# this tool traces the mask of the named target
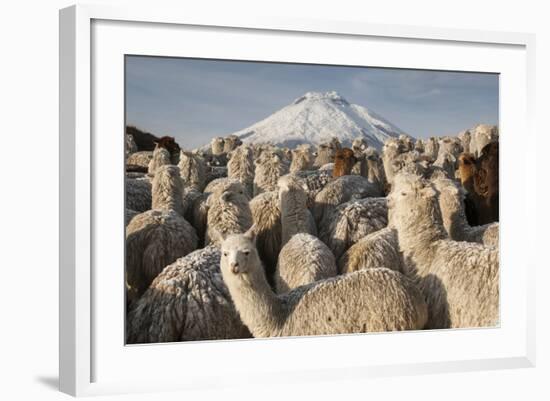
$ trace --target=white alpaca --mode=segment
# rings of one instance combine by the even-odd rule
[[[211,140],[211,151],[212,155],[220,155],[224,153],[224,138],[220,137],[216,137]]]
[[[223,153],[228,153],[232,151],[242,144],[242,143],[241,139],[237,136],[235,135],[231,135],[225,138],[224,139]]]
[[[138,148],[134,140],[134,139],[133,135],[126,133],[125,136],[126,141],[125,142],[125,160],[127,160],[130,155],[138,151]]]
[[[280,155],[276,153],[268,154],[265,151],[256,163],[256,168],[253,185],[254,187],[254,196],[264,192],[276,190],[277,186],[277,182],[280,177],[288,173],[288,166],[283,161]]]
[[[167,149],[157,146],[153,152],[153,156],[148,165],[148,173],[150,176],[154,176],[157,169],[163,166],[172,164],[170,153]]]
[[[253,152],[251,147],[244,145],[238,147],[229,154],[230,156],[227,173],[229,178],[239,180],[245,187],[249,196],[253,196],[253,186],[255,171],[255,167],[253,157]]]
[[[407,274],[418,277],[420,286],[427,299],[430,315],[427,327],[432,328],[484,327],[497,325],[499,321],[499,252],[497,248],[489,247],[474,243],[453,241],[449,239],[444,228],[436,192],[432,185],[418,177],[407,174],[397,176],[389,198],[389,205],[397,233],[400,248],[403,254]]]
[[[497,126],[484,124],[480,124],[473,128],[471,132],[470,151],[476,158],[480,157],[483,148],[490,143],[498,141],[499,137],[499,131]]]
[[[191,152],[181,151],[178,166],[180,169],[180,174],[185,186],[194,188],[199,191],[203,190],[206,184],[206,174],[207,167],[203,158],[200,156]]]
[[[300,145],[295,149],[291,151],[292,157],[291,164],[289,170],[291,173],[301,171],[311,170],[313,167],[314,158],[312,148],[311,150],[311,145]]]
[[[313,218],[307,207],[308,197],[306,192],[307,186],[297,177],[290,174],[282,177],[278,180],[280,209],[281,213],[282,235],[282,245],[285,245],[296,233],[306,233],[316,235],[317,231]]]
[[[273,293],[267,282],[255,247],[253,229],[243,235],[233,235],[226,238],[222,244],[221,272],[239,315],[254,337],[262,337],[359,333],[379,331],[422,329],[427,319],[426,305],[420,293],[413,282],[400,273],[383,268],[365,270],[316,282],[296,288],[288,293],[278,296]]]
[[[430,137],[425,141],[424,146],[424,155],[426,155],[431,161],[435,161],[436,160],[439,153],[439,143],[435,137]]]

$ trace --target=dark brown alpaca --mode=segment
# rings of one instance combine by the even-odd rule
[[[357,159],[354,154],[353,150],[348,148],[344,148],[336,152],[334,169],[333,170],[333,177],[335,178],[346,175],[350,175],[352,169],[354,165],[357,161]]]
[[[176,165],[179,159],[180,147],[175,141],[174,137],[168,136],[164,136],[156,140],[155,144],[157,148],[164,148],[168,150],[171,156],[172,163]]]
[[[465,199],[466,214],[468,222],[472,225],[482,225],[498,221],[499,186],[498,182],[499,168],[499,156],[498,141],[485,146],[482,151],[481,156],[476,160],[472,154],[464,153],[459,156],[459,169],[461,182],[463,186],[467,191],[467,195]]]
[[[485,146],[482,150],[481,155],[477,161],[477,172],[474,178],[474,185],[475,191],[480,198],[478,214],[479,214],[479,224],[481,225],[497,221],[499,220],[499,146],[498,142],[494,142]]]

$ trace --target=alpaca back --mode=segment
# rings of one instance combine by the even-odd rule
[[[325,244],[314,236],[305,233],[301,233],[293,236],[283,247],[279,255],[275,277],[276,293],[285,293],[300,286],[331,277],[336,276],[337,272],[335,259],[333,254]]]
[[[277,335],[284,336],[379,332],[388,331],[422,329],[427,321],[427,307],[422,295],[414,282],[399,272],[384,268],[373,268],[327,279],[294,289],[284,296],[288,305],[289,314]]]
[[[344,274],[363,269],[377,268],[383,266],[396,271],[402,271],[402,257],[399,251],[399,246],[395,229],[388,227],[374,232],[362,238],[348,249],[338,260],[338,270],[340,274]]]
[[[348,248],[367,235],[386,227],[388,223],[387,210],[387,203],[385,198],[365,198],[359,200],[346,202],[336,207],[333,212],[327,224],[321,225],[319,234],[320,238],[331,250],[338,259]]]
[[[207,228],[206,233],[205,244],[213,243],[217,244],[221,243],[222,238],[230,234],[242,233],[252,226],[253,221],[248,199],[244,194],[231,191],[225,191],[219,196],[213,196],[213,200],[208,202]]]
[[[243,338],[250,338],[250,333],[241,321],[236,311],[226,286],[223,281],[219,267],[220,261],[220,250],[213,245],[194,252],[168,266],[159,274],[145,293],[134,305],[128,314],[127,327],[127,342],[131,344],[142,343],[170,342]]]
[[[142,178],[126,178],[125,183],[125,193],[126,197],[125,202],[125,206],[130,209],[140,212],[144,212],[152,208],[152,185],[148,177],[144,177]]]
[[[186,220],[173,210],[150,210],[133,217],[126,229],[126,277],[129,290],[129,297],[130,301],[137,299],[147,288],[152,281],[162,270],[166,266],[181,257],[196,249],[198,240],[195,230]]]
[[[367,178],[360,176],[350,175],[340,177],[328,183],[315,197],[315,203],[313,207],[313,213],[317,226],[321,230],[328,222],[335,207],[350,200],[368,197],[383,196],[379,188],[369,182]]]
[[[149,164],[153,157],[153,151],[137,151],[129,155],[126,161],[126,170],[131,171],[148,172],[148,168]]]

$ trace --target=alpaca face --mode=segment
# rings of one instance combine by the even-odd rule
[[[412,225],[418,218],[422,219],[426,219],[426,210],[431,216],[433,213],[434,206],[437,201],[437,193],[430,185],[425,183],[420,177],[410,174],[400,174],[395,177],[394,184],[392,191],[388,197],[388,206],[391,210],[392,222],[400,222],[401,224]]]
[[[244,234],[237,234],[228,236],[222,243],[221,248],[221,268],[223,276],[241,276],[254,271],[259,263],[259,257],[256,249],[254,227],[253,227]]]

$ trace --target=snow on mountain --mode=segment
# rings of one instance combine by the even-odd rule
[[[291,104],[281,109],[265,119],[249,127],[234,133],[245,143],[266,143],[293,148],[299,144],[306,143],[314,145],[324,142],[328,142],[334,136],[338,138],[344,146],[350,146],[354,138],[364,137],[369,145],[380,150],[387,137],[397,137],[404,132],[380,116],[364,107],[350,103],[336,92],[332,91],[323,93],[319,92],[309,92],[298,98]]]

